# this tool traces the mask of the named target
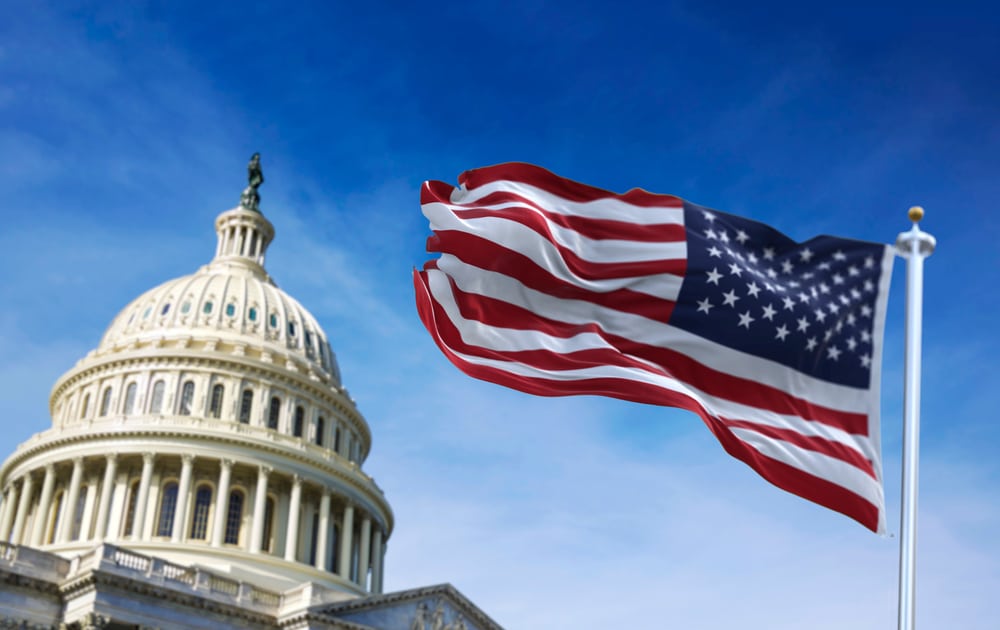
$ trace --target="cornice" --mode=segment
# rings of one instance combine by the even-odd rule
[[[501,626],[477,607],[452,585],[448,583],[441,584],[384,594],[373,595],[363,598],[330,604],[324,604],[310,608],[311,612],[333,615],[337,613],[359,610],[373,610],[393,604],[412,601],[418,602],[429,598],[444,597],[461,613],[466,617],[473,620],[484,630],[503,630]]]

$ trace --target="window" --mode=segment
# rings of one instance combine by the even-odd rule
[[[276,314],[272,313],[270,316],[269,321],[271,327],[273,328],[277,328],[278,326],[278,319]]]
[[[314,512],[312,520],[312,524],[309,548],[310,549],[308,563],[311,565],[315,565],[316,561],[316,557],[319,525],[319,512]]]
[[[318,445],[322,446],[323,442],[323,438],[325,429],[325,419],[321,416],[317,418],[315,429],[314,442]]]
[[[303,433],[304,415],[304,410],[302,406],[296,406],[295,412],[293,430],[293,435],[296,437],[302,437]]]
[[[253,392],[250,388],[243,389],[239,414],[239,422],[244,423],[249,423],[251,415],[252,409]]]
[[[83,525],[83,516],[86,505],[87,486],[83,484],[80,488],[71,523],[71,529],[68,541],[72,541],[79,540],[81,536],[81,532]]]
[[[212,389],[210,404],[210,416],[216,418],[220,418],[221,416],[224,390],[224,386],[221,384],[215,384]]]
[[[56,497],[52,504],[51,529],[48,534],[47,541],[50,544],[55,543],[59,524],[60,516],[64,494],[60,492]]]
[[[166,315],[169,311],[170,307],[170,303],[166,303],[161,310],[161,316]]]
[[[211,314],[211,313],[213,309],[213,302],[211,301],[206,301],[203,306],[203,313],[206,314]]]
[[[129,492],[125,516],[123,523],[123,536],[130,536],[133,534],[135,513],[137,498],[139,487],[139,481],[135,481],[131,486]]]
[[[294,337],[296,333],[296,331],[295,322],[289,322],[288,325],[288,332],[289,336]]]
[[[230,495],[228,507],[224,543],[231,544],[238,544],[243,511],[244,495],[239,490],[233,490]]]
[[[186,314],[190,311],[191,305],[189,301],[185,301],[183,304],[182,302],[181,311],[182,314]]]
[[[340,431],[339,427],[334,427],[334,439],[333,450],[338,453],[340,452]]]
[[[147,319],[151,313],[152,309],[152,307],[148,307],[144,310],[143,315],[143,319]]]
[[[257,309],[254,307],[250,307],[248,311],[248,319],[253,322],[257,320]]]
[[[194,393],[194,384],[191,380],[184,382],[182,388],[181,397],[178,415],[191,415]]]
[[[236,311],[236,307],[234,303],[230,303],[226,305],[225,312],[226,316],[230,317],[234,316]]]
[[[106,387],[103,392],[100,409],[100,416],[106,416],[110,408],[111,396],[111,387]]]
[[[137,384],[133,382],[128,385],[126,391],[124,407],[123,411],[125,415],[131,415],[135,409],[135,401],[137,388]]]
[[[263,529],[262,540],[262,551],[268,552],[272,552],[272,530],[275,504],[272,498],[268,497],[265,502],[265,509]]]
[[[164,395],[165,385],[164,380],[158,380],[153,384],[152,394],[150,400],[149,412],[152,414],[156,414],[161,413]]]
[[[83,402],[81,408],[80,418],[82,419],[87,417],[89,410],[90,395],[88,393],[84,395]]]
[[[178,491],[178,484],[175,482],[170,482],[163,487],[160,504],[160,511],[156,533],[157,536],[163,536],[168,537],[172,535],[175,515]]]
[[[278,426],[281,401],[276,395],[271,398],[268,420],[268,428],[270,429],[277,430]]]
[[[205,540],[206,536],[209,512],[212,498],[212,488],[206,484],[198,487],[195,498],[195,503],[190,532],[190,538],[197,540]]]

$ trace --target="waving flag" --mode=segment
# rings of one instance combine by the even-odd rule
[[[443,352],[460,369],[471,376],[533,394],[551,396],[590,394],[688,409],[698,414],[727,451],[777,486],[853,518],[876,532],[885,528],[879,436],[878,393],[881,339],[893,253],[887,245],[823,236],[799,244],[762,223],[699,207],[676,197],[633,190],[621,195],[568,180],[530,164],[511,163],[468,171],[459,176],[460,188],[429,180],[421,190],[422,209],[433,230],[427,250],[442,254],[413,275],[421,320]]]

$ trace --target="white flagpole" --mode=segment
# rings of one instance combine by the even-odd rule
[[[898,630],[914,630],[917,492],[918,480],[919,432],[923,282],[923,262],[934,250],[936,243],[934,237],[920,230],[918,224],[925,212],[919,207],[911,207],[908,215],[913,223],[912,229],[897,236],[896,244],[897,253],[907,259],[905,346],[904,430],[899,581]]]

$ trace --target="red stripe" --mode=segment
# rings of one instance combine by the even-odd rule
[[[458,204],[451,201],[452,186],[440,182],[427,182],[421,193],[421,204],[444,203],[458,217],[470,219],[492,216],[505,216],[532,211],[525,208],[509,207],[492,210],[489,206],[514,203],[521,204],[544,216],[548,221],[579,233],[592,240],[625,240],[641,242],[684,242],[687,234],[683,225],[675,223],[640,224],[632,222],[580,216],[575,214],[564,214],[548,210],[533,199],[508,191],[498,191],[466,204]]]
[[[507,180],[520,182],[537,187],[572,201],[590,201],[609,198],[616,198],[633,205],[648,207],[683,207],[683,201],[676,196],[651,193],[640,189],[632,189],[623,194],[618,194],[561,177],[543,168],[530,164],[513,162],[466,171],[459,176],[459,182],[470,190],[495,181]]]
[[[873,531],[878,529],[878,507],[859,495],[826,479],[802,471],[762,454],[740,440],[696,401],[681,393],[621,379],[604,378],[569,381],[524,377],[495,368],[473,364],[458,356],[442,339],[425,272],[414,272],[414,282],[418,312],[422,321],[440,349],[454,365],[470,376],[536,395],[553,396],[589,394],[607,396],[631,401],[682,408],[696,412],[712,431],[728,453],[744,462],[773,484],[796,495],[847,515]]]
[[[862,470],[875,480],[876,475],[871,462],[858,451],[838,442],[815,436],[807,436],[790,429],[783,429],[750,421],[719,418],[728,428],[740,428],[752,431],[772,439],[791,443],[803,449],[814,451],[840,460]]]
[[[591,357],[593,366],[608,364],[626,365],[617,357],[633,357],[650,362],[662,369],[656,371],[641,361],[630,361],[626,366],[666,375],[709,395],[782,415],[794,416],[836,428],[851,434],[868,436],[868,419],[866,414],[848,412],[815,404],[780,389],[713,369],[678,351],[644,343],[606,332],[598,323],[575,324],[544,317],[528,309],[491,297],[463,292],[449,277],[453,296],[463,317],[496,327],[523,330],[535,330],[560,338],[568,338],[585,332],[599,335],[614,351],[604,350],[602,354],[593,356],[580,351],[569,353],[534,351],[507,352],[488,356],[477,346],[463,345],[465,354],[509,359],[553,370],[566,370],[580,367],[579,362]],[[723,347],[719,352],[731,352]],[[462,343],[457,337],[455,344]]]
[[[526,256],[506,249],[487,239],[455,231],[443,231],[428,239],[428,250],[451,254],[470,265],[510,276],[530,288],[564,299],[581,300],[664,322],[666,317],[672,312],[673,302],[628,289],[619,289],[601,293],[582,288],[558,278]],[[592,273],[590,279],[598,279]]]

